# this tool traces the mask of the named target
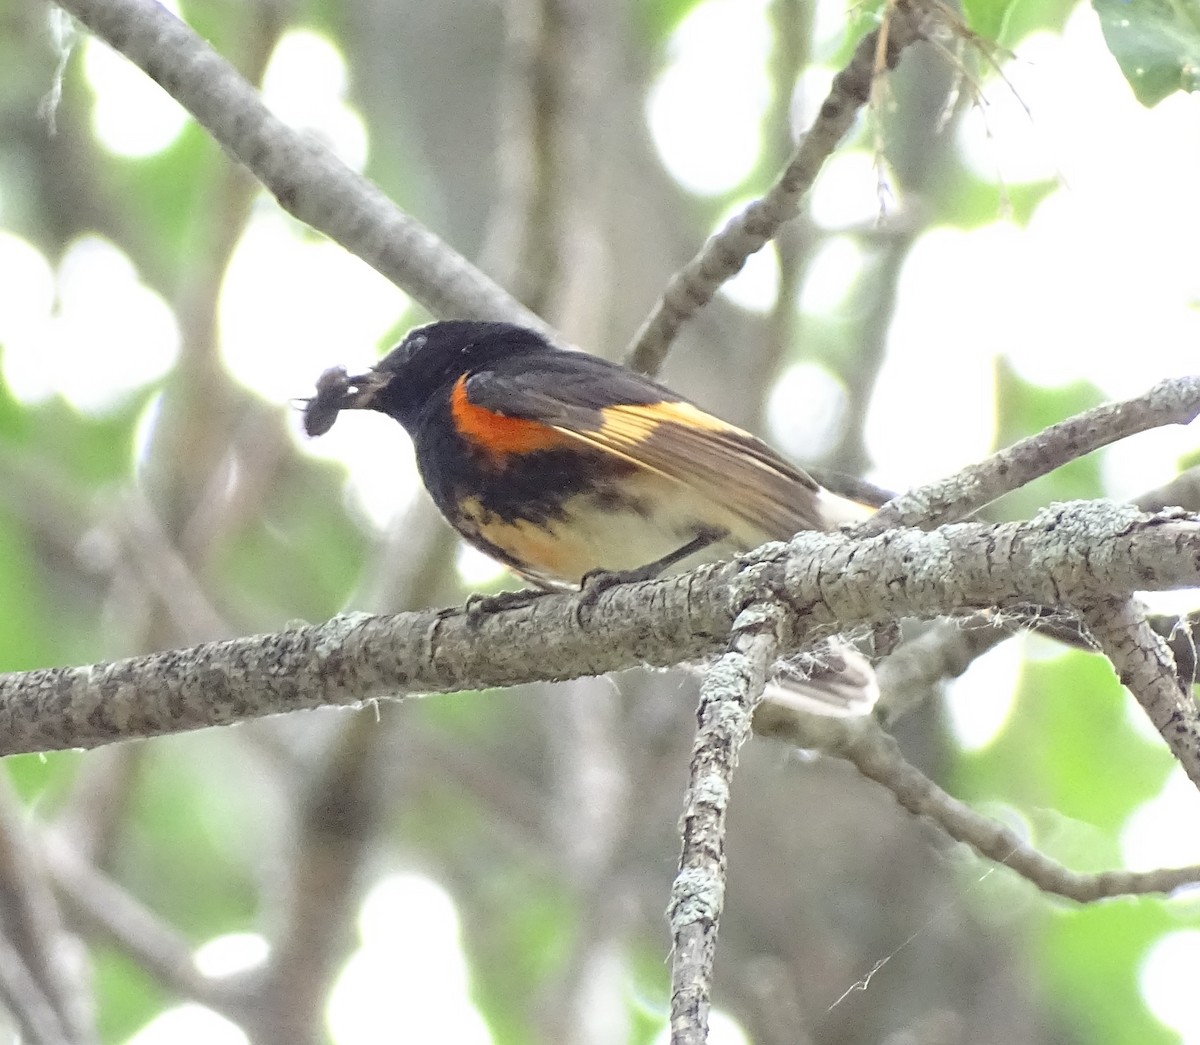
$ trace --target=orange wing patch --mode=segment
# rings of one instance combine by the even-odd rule
[[[738,429],[686,402],[663,401],[649,404],[623,404],[602,409],[603,422],[597,434],[601,439],[610,440],[615,444],[634,447],[650,438],[666,422],[704,431],[743,435]]]
[[[743,522],[745,528],[763,536],[784,539],[801,529],[823,529],[841,520],[831,520],[818,485],[808,474],[785,461],[766,445],[744,431],[684,401],[661,401],[643,404],[621,404],[600,408],[600,424],[592,429],[575,429],[578,439],[607,452],[619,454],[641,468],[674,481]]]
[[[551,427],[538,422],[499,414],[471,403],[466,392],[467,375],[463,374],[453,386],[450,396],[451,417],[458,432],[471,443],[501,463],[506,456],[558,448],[571,443],[562,433]]]

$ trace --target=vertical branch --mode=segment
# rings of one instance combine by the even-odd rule
[[[608,105],[604,90],[612,75],[616,14],[605,7],[576,0],[509,0],[506,6],[508,33],[506,42],[500,197],[484,251],[488,264],[526,307],[552,320],[573,339],[595,344],[604,312],[607,280],[595,278],[604,241],[600,233],[599,206],[608,178]]]
[[[1174,657],[1168,644],[1151,626],[1140,603],[1135,598],[1103,603],[1081,611],[1090,633],[1101,650],[1112,662],[1121,682],[1131,691],[1182,766],[1192,782],[1200,786],[1200,712],[1194,699],[1179,681]]]
[[[773,51],[771,56],[772,100],[765,119],[766,158],[772,172],[784,166],[796,147],[792,116],[795,93],[799,78],[809,60],[814,6],[799,0],[773,0],[770,10],[773,36]],[[813,228],[804,215],[783,224],[773,240],[780,274],[776,299],[766,321],[766,348],[761,359],[753,360],[758,375],[753,385],[764,390],[756,408],[760,411],[755,429],[761,427],[767,398],[766,394],[795,343],[798,297],[813,249]]]
[[[391,731],[383,728],[369,708],[363,708],[336,724],[337,733],[298,798],[294,845],[287,855],[288,872],[275,916],[280,924],[272,936],[272,954],[253,1011],[255,1041],[292,1045],[323,1041],[321,1013],[333,978],[345,950],[367,854],[378,833],[384,806],[382,765],[385,742]]]
[[[59,1016],[24,961],[21,952],[0,933],[0,997],[21,1034],[15,1041],[27,1041],[35,1045],[76,1045],[65,1033]]]
[[[503,168],[507,187],[490,245],[492,255],[507,254],[511,285],[522,303],[550,320],[573,341],[593,346],[601,342],[608,299],[607,249],[602,230],[602,205],[613,162],[609,151],[611,107],[605,92],[612,80],[619,16],[617,8],[584,0],[508,0],[508,122],[517,135],[504,138]],[[603,973],[623,950],[628,920],[613,916],[618,905],[610,902],[629,817],[626,756],[620,739],[620,697],[608,680],[579,680],[546,705],[544,723],[550,751],[550,834],[560,870],[579,912],[606,911],[603,922],[584,916],[562,961],[553,1001],[543,1019],[550,1039],[570,1045],[587,1045],[612,1039],[614,1014],[622,1012],[620,979]]]
[[[724,900],[726,868],[725,835],[732,776],[741,746],[749,734],[753,712],[762,696],[768,672],[779,647],[779,608],[761,601],[742,610],[734,624],[729,650],[709,670],[702,686],[698,713],[699,727],[695,741],[682,821],[682,852],[668,910],[673,943],[671,1007],[671,1029],[673,1045],[700,1045],[707,1040],[717,933]]]
[[[225,473],[244,402],[220,361],[217,323],[219,294],[228,266],[250,219],[252,204],[261,186],[247,170],[214,150],[207,160],[211,168],[205,197],[196,208],[194,236],[200,247],[192,253],[172,303],[180,324],[181,342],[178,360],[164,391],[164,400],[155,429],[148,471],[149,496],[168,540],[181,545],[197,513],[209,515],[229,507]],[[242,72],[249,84],[258,84],[286,24],[287,7],[278,0],[261,0],[246,6],[241,33],[246,52]],[[193,541],[188,565],[197,569],[216,551],[212,541]],[[149,635],[150,649],[164,644],[162,634]],[[222,496],[212,497],[213,489],[222,489]]]
[[[85,963],[81,946],[66,930],[35,843],[19,815],[19,805],[4,776],[0,774],[0,940],[6,945],[0,959],[0,990],[7,994],[15,1012],[25,1021],[32,1040],[62,1040],[82,1045],[95,1040],[90,993],[84,977]],[[40,1037],[43,1031],[54,1031],[48,1039]]]
[[[611,974],[625,954],[630,920],[621,872],[629,836],[632,812],[629,767],[620,727],[620,695],[610,679],[602,677],[576,680],[565,693],[547,694],[546,713],[551,757],[548,837],[563,879],[572,894],[572,903],[581,916],[570,946],[562,956],[561,970],[545,1020],[547,1037],[564,1045],[598,1045],[629,1033],[618,1021],[622,1018],[622,978]]]

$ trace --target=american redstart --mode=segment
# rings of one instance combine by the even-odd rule
[[[304,410],[304,426],[310,437],[328,432],[342,409],[373,409],[397,419],[411,436],[421,477],[438,508],[465,539],[540,588],[570,588],[598,579],[635,579],[739,553],[805,529],[827,529],[866,518],[873,509],[829,491],[758,438],[708,413],[661,384],[598,357],[557,348],[532,329],[496,322],[444,321],[414,329],[368,373],[352,377],[339,367],[324,372]],[[878,695],[869,663],[851,647],[831,643],[818,653],[811,675],[781,682],[799,705],[828,714],[862,713]]]

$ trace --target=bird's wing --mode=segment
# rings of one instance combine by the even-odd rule
[[[801,529],[823,529],[845,520],[847,502],[823,490],[806,472],[788,462],[760,440],[706,412],[654,382],[602,360],[573,354],[569,358],[552,357],[559,366],[485,369],[467,377],[460,388],[471,406],[502,418],[520,419],[552,428],[558,435],[679,483],[711,502],[721,515],[733,514],[766,538],[785,539]]]

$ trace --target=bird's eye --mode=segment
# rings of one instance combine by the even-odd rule
[[[380,362],[376,365],[375,369],[393,372],[402,371],[426,345],[426,338],[421,335],[408,334],[401,342],[394,346]]]

